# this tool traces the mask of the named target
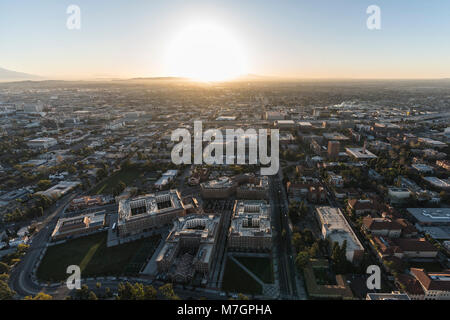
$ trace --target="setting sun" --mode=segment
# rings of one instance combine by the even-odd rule
[[[214,24],[206,23],[192,25],[181,31],[171,44],[168,51],[167,60],[167,67],[171,76],[186,77],[198,81],[220,81],[233,79],[247,72],[247,66],[240,46],[234,37],[229,34],[226,30]]]

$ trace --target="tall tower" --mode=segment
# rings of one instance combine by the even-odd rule
[[[327,148],[328,153],[328,157],[331,159],[337,159],[339,155],[340,149],[340,142],[338,141],[329,141],[328,144],[328,150]]]

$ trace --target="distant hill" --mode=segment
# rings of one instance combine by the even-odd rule
[[[127,81],[131,80],[132,81],[143,81],[141,80],[149,81],[154,80],[159,81],[170,80],[174,81],[183,80],[188,80],[187,78],[179,77],[136,77],[138,78],[122,79],[118,79]]]
[[[43,78],[35,75],[19,72],[14,71],[6,69],[0,67],[0,81],[14,81],[35,80],[43,80]]]

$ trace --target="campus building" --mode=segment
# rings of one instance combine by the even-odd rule
[[[251,177],[248,181],[248,183],[244,183],[238,186],[236,190],[236,197],[239,199],[267,199],[268,197],[269,184],[269,180],[267,176],[263,176],[259,178]]]
[[[35,193],[38,195],[43,195],[49,198],[57,199],[67,194],[82,184],[78,181],[61,181],[56,185],[44,191],[40,191]]]
[[[177,282],[186,282],[191,280],[194,276],[195,272],[199,272],[203,274],[208,274],[211,269],[216,247],[218,232],[221,226],[221,217],[214,215],[206,216],[193,214],[183,217],[181,217],[174,221],[173,227],[169,234],[163,247],[159,253],[156,262],[158,271],[167,273],[171,279]]]
[[[272,244],[272,236],[270,218],[270,206],[266,201],[256,200],[249,200],[247,201],[236,201],[234,207],[233,214],[229,230],[228,241],[228,249],[238,251],[270,251]]]
[[[235,193],[236,189],[236,185],[232,179],[228,177],[222,177],[218,179],[206,182],[200,184],[201,188],[201,195],[203,199],[225,199],[231,197]]]
[[[268,199],[269,181],[267,176],[258,177],[248,174],[243,174],[232,177],[222,177],[218,179],[206,182],[201,184],[201,195],[203,199],[227,199],[234,195],[240,199]]]
[[[158,228],[171,223],[175,219],[185,215],[185,209],[180,194],[177,190],[169,190],[167,191],[144,195],[129,199],[120,200],[118,211],[118,221],[117,225],[120,237],[127,237],[148,231],[154,228]]]
[[[105,227],[105,214],[103,210],[99,212],[73,217],[67,218],[63,218],[59,219],[53,232],[51,236],[52,240],[55,241],[67,238],[71,236],[77,236],[92,233],[101,229]]]

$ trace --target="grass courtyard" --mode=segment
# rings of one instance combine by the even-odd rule
[[[147,256],[153,253],[159,242],[160,236],[158,235],[147,238],[141,239],[128,243],[108,248],[106,247],[107,233],[103,232],[92,235],[68,241],[65,243],[49,247],[37,271],[37,276],[40,280],[47,281],[61,281],[67,278],[66,270],[69,265],[76,265],[80,266],[82,277],[109,276],[117,276],[125,274],[138,272],[145,262]],[[149,252],[145,255],[144,249]]]
[[[241,293],[248,294],[262,294],[262,286],[257,282],[249,275],[238,265],[231,259],[227,259],[223,277],[222,282],[222,290],[229,292]]]
[[[270,258],[258,257],[234,257],[260,279],[265,283],[270,283],[268,284],[274,283],[274,276],[272,260]]]
[[[98,185],[92,190],[91,194],[112,194],[115,187],[116,188],[120,181],[124,182],[128,186],[134,182],[138,178],[142,172],[137,168],[127,168],[119,171],[109,177],[104,181]]]

